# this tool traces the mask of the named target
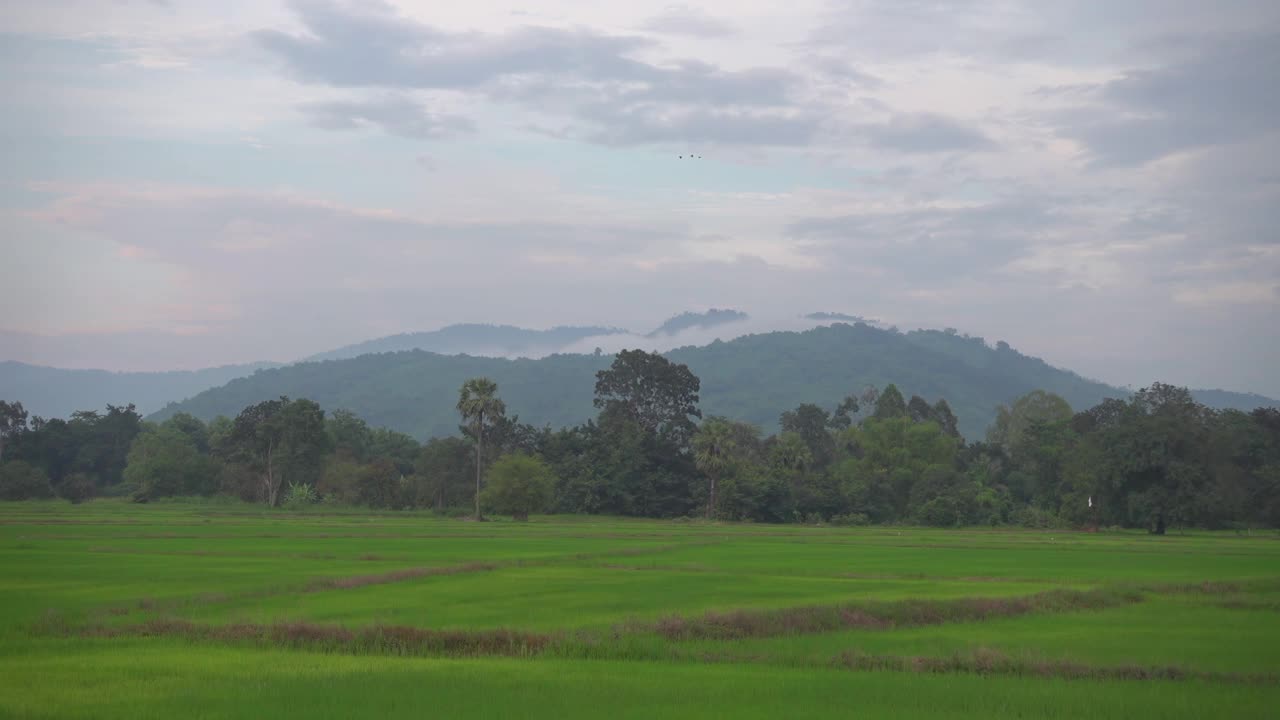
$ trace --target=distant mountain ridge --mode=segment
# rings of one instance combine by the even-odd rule
[[[277,363],[264,362],[216,367],[192,371],[143,372],[113,372],[102,370],[58,369],[11,361],[0,361],[0,399],[21,401],[29,413],[47,418],[68,417],[77,410],[103,409],[107,404],[123,406],[132,403],[145,415],[172,403],[261,370],[281,366]]]
[[[800,332],[770,332],[665,353],[673,361],[687,364],[702,380],[701,407],[705,415],[723,415],[774,430],[780,413],[808,401],[830,409],[846,395],[893,382],[907,395],[919,394],[932,402],[945,396],[959,418],[961,431],[970,439],[981,439],[998,406],[1037,388],[1061,394],[1075,409],[1085,409],[1108,397],[1123,397],[1129,392],[1049,365],[1040,359],[1023,355],[1002,342],[991,348],[981,339],[934,330],[900,333],[864,325],[839,324]],[[422,438],[456,433],[456,392],[466,378],[484,375],[496,381],[509,412],[534,425],[566,426],[582,422],[596,414],[592,404],[595,373],[611,364],[611,355],[561,354],[534,360],[442,355],[416,350],[324,362],[310,362],[258,372],[165,408],[151,417],[161,420],[181,410],[208,419],[220,414],[234,415],[244,406],[283,394],[311,398],[327,409],[349,408],[374,425],[386,426]]]
[[[667,320],[659,327],[645,336],[651,338],[667,335],[674,335],[681,332],[694,329],[705,329],[746,320],[750,318],[747,313],[731,309],[719,309],[713,308],[703,313],[688,312],[682,313]]]
[[[459,354],[512,357],[549,354],[589,337],[623,334],[628,332],[618,328],[594,326],[559,326],[544,330],[533,330],[507,325],[469,324],[455,324],[437,330],[399,334],[378,338],[310,356],[307,361],[347,359],[370,353],[398,352],[417,349],[444,354]]]

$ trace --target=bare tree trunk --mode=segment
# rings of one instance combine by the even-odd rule
[[[475,518],[478,522],[481,518],[480,501],[483,434],[483,414],[479,414],[476,429],[477,438],[476,451],[476,480],[475,503]]]
[[[269,507],[275,507],[277,502],[278,490],[275,477],[273,464],[274,452],[274,443],[270,443],[267,449],[267,461],[266,484],[267,498]]]
[[[709,474],[710,484],[710,491],[706,514],[707,519],[709,520],[713,519],[713,515],[716,502],[717,480],[716,476],[713,474]]]

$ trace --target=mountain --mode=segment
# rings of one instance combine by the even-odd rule
[[[58,369],[11,361],[0,361],[0,399],[21,401],[29,413],[47,418],[68,416],[77,410],[102,409],[108,404],[125,405],[132,403],[144,414],[153,412],[178,399],[186,398],[262,369],[279,366],[273,363],[258,363],[224,366],[193,371],[147,372],[112,372],[101,370]]]
[[[534,330],[506,325],[468,324],[456,324],[432,331],[398,334],[367,341],[311,356],[307,360],[333,360],[353,358],[364,354],[422,350],[444,354],[462,354],[505,357],[540,356],[559,351],[576,342],[591,337],[626,333],[622,329],[590,326],[559,326],[544,330]]]
[[[905,395],[919,394],[932,401],[945,396],[960,420],[961,431],[970,439],[982,438],[998,406],[1038,387],[1062,394],[1075,409],[1087,408],[1107,397],[1123,397],[1127,391],[1081,377],[1022,354],[1002,342],[991,348],[982,340],[940,331],[895,332],[864,325],[837,324],[801,332],[778,332],[750,335],[701,347],[684,347],[665,354],[673,361],[687,364],[702,380],[701,405],[704,415],[722,415],[751,422],[772,433],[780,413],[808,401],[830,409],[846,394],[895,382]],[[596,415],[592,405],[595,373],[612,363],[609,355],[553,355],[535,360],[440,355],[423,351],[407,351],[264,370],[174,404],[152,416],[160,420],[182,410],[206,419],[219,415],[233,416],[247,405],[283,394],[314,399],[327,409],[349,408],[372,424],[390,427],[420,438],[456,434],[458,421],[455,410],[457,389],[467,377],[486,376],[496,380],[509,412],[534,425],[564,426],[579,423]]]
[[[1217,389],[1191,390],[1194,399],[1207,406],[1217,409],[1231,409],[1249,412],[1260,407],[1280,407],[1280,401],[1252,393],[1242,393]]]
[[[731,309],[713,309],[702,313],[686,312],[670,318],[659,327],[645,336],[651,338],[666,335],[672,335],[689,329],[705,329],[749,319],[749,314]]]

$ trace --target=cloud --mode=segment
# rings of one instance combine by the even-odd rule
[[[727,144],[801,144],[811,138],[815,125],[810,112],[801,112],[794,103],[802,85],[800,75],[783,68],[757,67],[727,70],[701,60],[683,59],[660,64],[636,59],[639,52],[655,46],[648,38],[553,27],[522,27],[499,33],[455,32],[432,27],[396,14],[384,5],[371,10],[325,2],[296,3],[295,10],[309,33],[303,35],[265,29],[252,35],[258,44],[276,56],[300,80],[340,87],[426,89],[473,92],[496,102],[517,103],[533,114],[553,111],[567,123],[569,136],[610,144],[705,141],[717,123],[725,130],[717,140]],[[339,114],[350,116],[352,108],[342,107]]]
[[[1280,67],[1280,31],[1214,37],[1164,44],[1165,65],[1126,71],[1121,77],[1093,88],[1097,107],[1073,113],[1062,132],[1083,141],[1099,165],[1140,165],[1180,151],[1245,140],[1280,129],[1280,95],[1268,89],[1275,83],[1275,67]]]
[[[387,96],[382,98],[363,101],[329,101],[304,104],[299,108],[312,126],[330,130],[346,130],[375,127],[391,134],[414,139],[434,139],[447,137],[474,130],[474,123],[466,117],[449,114],[433,113],[420,104],[402,96]]]
[[[870,144],[884,149],[910,153],[929,153],[955,151],[975,151],[993,149],[995,144],[979,130],[967,126],[953,119],[930,113],[894,115],[887,123],[857,125],[856,129]]]
[[[735,34],[735,29],[732,24],[714,17],[699,9],[682,5],[669,5],[660,13],[648,19],[641,25],[642,29],[656,33],[704,38],[726,37]]]

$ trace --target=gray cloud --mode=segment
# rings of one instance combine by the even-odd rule
[[[1141,164],[1183,150],[1249,139],[1280,129],[1280,93],[1275,92],[1276,68],[1280,67],[1280,32],[1259,33],[1208,37],[1160,44],[1167,63],[1155,67],[1128,71],[1120,78],[1095,88],[1093,94],[1102,106],[1103,118],[1088,118],[1084,110],[1072,114],[1070,123],[1061,131],[1083,141],[1101,165]]]
[[[532,26],[502,34],[450,33],[397,16],[385,7],[363,12],[353,6],[307,2],[294,7],[310,34],[294,35],[272,30],[258,31],[253,38],[282,60],[295,75],[306,81],[349,87],[386,87],[470,90],[502,102],[516,102],[542,113],[552,108],[569,118],[577,137],[613,144],[705,140],[712,124],[724,124],[719,142],[749,144],[799,144],[812,136],[815,123],[795,110],[793,96],[801,85],[801,78],[790,70],[763,67],[729,71],[699,60],[681,60],[660,66],[633,59],[631,54],[652,44],[645,38]],[[354,108],[342,106],[338,115],[354,115]],[[602,126],[601,121],[622,122],[620,127]],[[402,107],[394,109],[395,117],[403,117]]]
[[[310,35],[294,35],[274,30],[260,30],[252,36],[262,47],[278,55],[301,80],[353,87],[463,88],[479,86],[505,76],[546,74],[638,80],[653,76],[654,68],[625,56],[649,44],[646,39],[545,27],[528,27],[503,35],[446,32],[397,15],[387,7],[372,3],[373,11],[360,12],[355,6],[326,2],[301,2],[293,4]]]
[[[401,96],[388,96],[383,98],[364,101],[334,101],[305,104],[299,108],[313,126],[324,129],[343,130],[377,127],[388,133],[414,139],[433,139],[446,137],[473,130],[475,124],[467,118],[458,115],[433,113],[420,104]]]
[[[824,16],[807,41],[811,47],[841,51],[881,61],[916,56],[951,56],[973,60],[1034,62],[1065,66],[1102,66],[1139,55],[1143,42],[1156,37],[1240,31],[1275,25],[1280,19],[1280,6],[1270,0],[1224,0],[1215,4],[1196,0],[1062,0],[1050,3],[1028,0],[989,2],[985,0],[830,0]]]
[[[941,287],[960,280],[991,275],[1001,267],[1026,253],[1043,238],[1044,233],[1071,224],[1060,212],[1066,201],[1062,198],[1027,197],[998,201],[983,205],[954,208],[926,206],[913,209],[795,220],[786,227],[790,236],[812,243],[807,251],[830,262],[889,272],[915,286]]]
[[[666,6],[663,11],[644,22],[641,27],[645,30],[657,33],[709,38],[730,36],[736,32],[732,24],[712,16],[698,9],[680,5]]]
[[[864,124],[855,126],[859,134],[873,145],[884,149],[910,153],[929,153],[966,150],[971,151],[994,149],[994,143],[980,131],[962,124],[955,120],[936,114],[924,113],[920,114],[899,114],[892,117],[888,122],[880,124]]]

